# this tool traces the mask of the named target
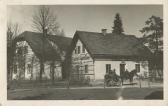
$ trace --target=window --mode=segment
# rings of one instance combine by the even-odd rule
[[[80,54],[80,46],[78,46],[78,48],[77,51],[78,49],[78,54]]]
[[[50,65],[50,76],[52,77],[54,74],[56,66],[52,63]]]
[[[17,51],[18,56],[19,55],[22,55],[22,48],[20,46]]]
[[[28,53],[28,46],[25,46],[24,48],[24,52],[25,54]]]
[[[27,74],[30,74],[31,72],[31,64],[27,64]]]
[[[77,48],[75,48],[75,54],[77,54]]]
[[[17,74],[17,65],[14,65],[14,74]]]
[[[82,47],[82,53],[85,53],[85,48],[83,44]]]
[[[88,73],[88,65],[85,65],[85,73]]]
[[[106,73],[110,73],[109,72],[111,69],[111,64],[106,64]]]
[[[90,81],[90,76],[87,76],[86,79],[89,83]]]
[[[78,64],[76,67],[76,71],[79,72],[80,66]]]
[[[78,79],[80,79],[80,74],[79,76],[80,72],[79,74],[80,66],[78,64],[76,67],[76,72],[75,72],[77,80]]]
[[[135,68],[137,72],[140,72],[140,64],[135,64]]]

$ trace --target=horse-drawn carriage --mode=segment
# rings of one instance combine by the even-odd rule
[[[127,70],[122,73],[120,73],[121,75],[120,76],[116,74],[115,69],[113,70],[111,70],[107,73],[106,74],[104,78],[105,84],[107,86],[121,86],[122,83],[123,85],[123,80],[129,80],[131,85],[132,82],[133,84],[133,78],[134,76],[138,76],[137,73],[137,71],[135,70],[130,71],[130,72]]]
[[[108,86],[120,86],[121,84],[121,80],[120,76],[118,76],[115,72],[115,70],[110,70],[108,74],[107,72],[104,79],[105,79],[105,85]]]

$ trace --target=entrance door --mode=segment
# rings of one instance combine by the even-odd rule
[[[125,71],[125,64],[120,64],[120,76],[122,76],[124,71]]]
[[[125,64],[120,64],[120,74],[122,82],[123,85],[123,76],[124,78],[123,74],[125,70]]]

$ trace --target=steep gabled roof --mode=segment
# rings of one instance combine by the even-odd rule
[[[144,46],[135,36],[131,35],[126,35],[124,34],[118,35],[110,33],[108,33],[105,35],[104,35],[101,33],[92,32],[80,31],[76,31],[74,38],[72,42],[76,43],[77,39],[80,39],[82,43],[83,43],[87,50],[91,55],[94,58],[118,58],[122,57],[133,58],[147,58],[152,56],[152,54],[147,47]]]
[[[58,46],[61,50],[66,51],[70,45],[72,40],[73,39],[68,37],[56,36],[51,35],[47,37],[49,38],[48,39],[58,45]]]
[[[17,41],[26,41],[29,45],[35,54],[38,58],[41,58],[44,52],[44,57],[45,61],[50,60],[61,60],[60,54],[54,49],[50,42],[51,41],[52,41],[57,45],[59,49],[66,51],[66,49],[70,46],[71,40],[71,38],[57,36],[49,35],[43,40],[43,34],[41,33],[32,32],[28,31],[26,31],[24,32],[14,39]],[[43,43],[44,44],[44,48],[43,45]],[[43,42],[44,40],[44,43]],[[65,44],[62,44],[63,43]]]

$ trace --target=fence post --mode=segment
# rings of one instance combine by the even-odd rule
[[[69,81],[67,81],[67,89],[69,89]]]
[[[152,87],[150,85],[150,77],[148,77],[148,87]]]
[[[104,90],[105,88],[105,78],[104,80]]]
[[[67,83],[67,89],[71,88],[70,87],[70,80],[69,77],[66,83]]]

